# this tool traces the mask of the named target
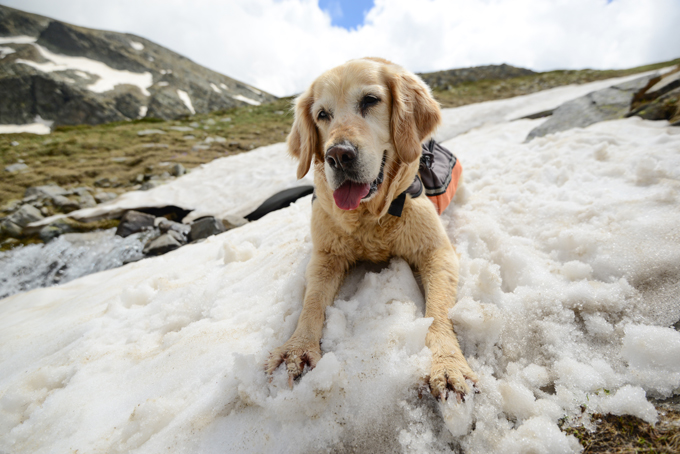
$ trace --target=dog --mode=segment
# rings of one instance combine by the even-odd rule
[[[313,251],[306,273],[306,289],[303,306],[295,331],[285,344],[271,352],[265,369],[269,376],[285,361],[291,388],[306,366],[313,368],[321,357],[320,345],[326,307],[332,304],[346,273],[358,261],[383,262],[394,256],[404,258],[420,275],[426,298],[426,317],[434,318],[426,336],[426,344],[433,353],[428,385],[434,397],[444,401],[452,391],[460,402],[471,391],[466,379],[476,384],[477,378],[461,351],[448,312],[456,301],[459,268],[458,257],[447,236],[433,205],[425,195],[404,198],[400,216],[389,215],[390,206],[413,183],[418,170],[422,142],[432,134],[441,121],[441,112],[428,87],[420,78],[397,65],[381,58],[364,58],[350,61],[323,74],[295,101],[295,118],[287,143],[289,154],[298,159],[297,177],[302,179],[314,165],[315,196],[312,203],[311,227]]]

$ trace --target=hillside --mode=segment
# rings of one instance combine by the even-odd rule
[[[42,122],[53,125],[97,124],[118,121],[145,118],[173,119],[246,105],[254,106],[273,101],[275,97],[247,84],[210,70],[174,52],[144,38],[135,35],[83,28],[41,16],[27,13],[0,5],[0,124],[26,124]]]

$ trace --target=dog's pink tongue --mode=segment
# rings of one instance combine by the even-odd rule
[[[361,184],[347,181],[335,190],[333,194],[336,205],[343,210],[353,210],[358,208],[363,197],[365,197],[369,192],[371,186],[367,183]]]

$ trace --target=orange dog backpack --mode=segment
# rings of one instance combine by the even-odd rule
[[[448,207],[455,195],[463,167],[454,155],[440,144],[432,139],[423,145],[418,174],[410,187],[396,198],[390,206],[388,213],[395,216],[401,216],[406,195],[417,197],[424,191],[426,195],[433,203],[439,215]]]

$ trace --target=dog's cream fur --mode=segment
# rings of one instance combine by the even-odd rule
[[[313,368],[321,357],[320,343],[326,307],[332,303],[347,271],[358,261],[383,262],[394,256],[402,257],[419,273],[426,295],[426,316],[434,319],[426,337],[426,344],[433,354],[429,383],[433,396],[445,399],[450,388],[460,398],[470,391],[465,379],[477,381],[460,349],[448,312],[456,301],[458,278],[458,257],[449,241],[432,203],[423,195],[416,198],[407,197],[401,217],[386,214],[391,202],[412,183],[418,168],[422,141],[430,136],[441,120],[439,105],[432,97],[428,88],[418,77],[398,66],[382,59],[369,58],[350,61],[323,74],[296,100],[295,119],[288,141],[289,153],[299,159],[298,178],[303,177],[313,164],[316,199],[313,203],[311,229],[314,249],[307,271],[307,285],[303,307],[296,330],[286,343],[272,352],[266,368],[270,375],[281,363],[286,362],[290,383],[302,374],[305,364]],[[342,210],[334,203],[333,192],[340,184],[326,160],[326,151],[340,143],[350,143],[357,148],[357,159],[366,182],[377,178],[384,153],[386,157],[384,181],[373,195],[363,200],[356,210]],[[358,107],[363,96],[377,97],[380,101],[364,112]]]

